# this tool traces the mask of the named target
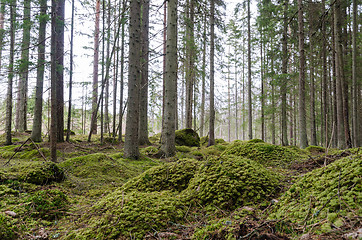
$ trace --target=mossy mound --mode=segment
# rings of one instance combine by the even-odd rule
[[[176,146],[176,149],[177,151],[186,153],[191,152],[192,148],[191,150],[191,147],[185,146]]]
[[[312,154],[316,154],[325,153],[325,149],[324,147],[309,145],[311,146],[308,146],[305,150]]]
[[[152,155],[156,154],[159,150],[157,147],[153,146],[147,146],[149,147],[142,148],[140,149],[140,153],[147,155]]]
[[[33,144],[26,144],[21,147],[21,145],[12,145],[1,147],[0,148],[0,158],[7,159],[11,158],[12,156],[15,160],[16,159],[37,160],[41,158],[42,158],[40,152],[44,155],[42,156],[49,157],[50,153],[49,149],[41,148],[38,151],[36,148]]]
[[[193,147],[194,146],[199,147],[200,145],[200,139],[197,133],[193,129],[187,128],[185,129],[177,130],[175,133],[175,141],[177,145]]]
[[[32,161],[16,160],[12,160],[11,166],[7,166],[0,175],[1,181],[10,180],[17,180],[40,185],[48,184],[52,182],[59,182],[65,179],[63,170],[58,167],[55,163],[50,162]]]
[[[323,219],[328,218],[329,222],[321,228],[324,231],[331,230],[331,224],[336,225],[336,221],[342,217],[353,213],[358,216],[362,216],[362,156],[355,155],[338,160],[325,167],[313,170],[302,177],[288,190],[275,207],[275,212],[269,217],[279,219],[286,218],[300,224],[305,224],[310,225],[319,222]]]
[[[201,146],[206,146],[208,145],[209,137],[207,136],[202,137],[200,138],[200,142]],[[225,140],[220,138],[221,139],[215,139],[215,144],[223,144],[228,143]]]
[[[42,190],[37,192],[29,197],[26,202],[25,209],[30,212],[32,217],[37,217],[41,218],[45,220],[51,220],[58,219],[65,214],[68,206],[68,201],[66,195],[61,191],[57,189],[48,189],[46,190]]]
[[[1,213],[0,214],[0,239],[5,240],[10,240],[17,239],[17,230],[16,226],[12,223],[11,218]]]
[[[149,138],[150,142],[154,144],[159,144],[160,142],[161,137],[161,133],[159,133],[154,135],[150,137]]]
[[[264,143],[264,141],[260,139],[252,139],[247,142],[251,143]]]
[[[247,142],[235,141],[232,145],[227,148],[222,155],[232,155],[244,157],[254,160],[264,165],[269,166],[274,166],[283,165],[289,163],[293,160],[300,158],[299,154],[287,148],[281,146],[260,142],[255,143],[253,142]]]
[[[200,202],[200,204],[210,205],[214,205],[224,209],[233,209],[238,206],[242,206],[247,203],[260,201],[270,198],[277,190],[279,181],[277,176],[256,162],[245,158],[234,156],[225,156],[218,158],[211,158],[202,165],[196,173],[194,178],[190,182],[189,187],[185,190],[185,194],[189,196],[191,200],[195,200]]]
[[[165,228],[172,222],[177,222],[183,218],[187,209],[179,198],[172,192],[168,191],[144,193],[142,192],[133,192],[126,194],[121,190],[117,190],[102,199],[92,208],[90,212],[81,219],[81,224],[87,225],[87,228],[75,230],[68,235],[66,239],[143,239],[147,233],[154,233]]]
[[[198,168],[199,164],[196,160],[188,159],[183,159],[176,162],[167,163],[160,166],[154,167],[146,171],[140,175],[132,179],[123,186],[123,189],[126,191],[135,190],[147,192],[168,190],[177,191],[179,192],[187,188],[190,180],[194,175]]]

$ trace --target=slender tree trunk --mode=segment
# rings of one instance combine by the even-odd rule
[[[100,0],[96,0],[95,19],[94,47],[93,68],[93,81],[92,102],[92,121],[91,130],[93,134],[97,134],[97,118],[96,120],[97,115],[96,111],[98,99],[98,74],[99,54],[99,36],[100,28],[99,30],[100,18]]]
[[[4,26],[5,14],[5,0],[1,0],[0,3],[0,72],[1,74],[2,62],[2,55],[3,45],[3,41],[5,34]]]
[[[327,142],[329,137],[328,132],[329,127],[328,122],[327,112],[328,107],[327,96],[327,90],[328,86],[327,81],[327,57],[326,40],[327,42],[326,33],[326,19],[322,19],[322,51],[321,49],[322,56],[322,101],[321,122],[321,144],[323,145],[324,144],[326,148],[327,146]],[[325,11],[325,0],[322,0],[322,7],[324,13]]]
[[[304,30],[303,9],[303,5],[302,0],[298,0],[298,13],[299,47],[299,120],[300,124],[299,128],[300,140],[300,147],[305,149],[308,145],[307,133],[306,124],[306,116],[305,93],[305,57],[304,50],[305,52],[304,43]]]
[[[362,129],[359,128],[359,124],[361,120],[358,111],[358,102],[359,98],[358,89],[360,84],[357,79],[357,56],[358,56],[357,52],[358,48],[357,43],[358,26],[357,17],[358,13],[357,12],[357,0],[353,0],[353,22],[352,43],[353,47],[352,50],[352,76],[353,94],[353,98],[352,96],[353,102],[353,143],[354,147],[358,147],[361,146],[362,140],[361,138],[362,134],[360,133]]]
[[[117,128],[116,130],[117,101],[117,91],[118,79],[119,59],[119,47],[120,41],[118,36],[117,40],[115,36],[114,41],[115,42],[117,51],[114,57],[114,73],[113,84],[114,82],[113,91],[113,113],[112,128],[112,132],[113,142],[115,142]],[[119,25],[123,24],[119,21],[121,21],[121,15],[119,15],[115,13],[114,22]],[[119,14],[121,11],[121,5],[119,2],[119,6],[118,10]],[[114,29],[114,35],[116,36],[117,29]],[[122,109],[120,109],[121,113]]]
[[[167,32],[166,34],[167,28],[167,1],[164,1],[163,5],[164,7],[163,32],[163,81],[162,104],[162,127],[160,128],[163,128],[164,123],[165,105],[166,107],[165,96],[165,87],[166,69],[166,50]]]
[[[46,27],[47,21],[46,17],[47,7],[47,0],[41,0],[40,3],[39,31],[38,40],[38,50],[37,73],[37,77],[36,90],[35,103],[34,116],[32,132],[31,139],[36,142],[41,142],[42,140],[41,131],[42,133],[42,116],[43,94],[44,73],[45,67],[45,57],[46,35]]]
[[[140,33],[141,27],[140,22],[141,6],[139,0],[131,0],[130,3],[129,43],[129,62],[128,85],[128,104],[127,113],[125,143],[124,150],[126,158],[138,159],[140,154],[138,146],[139,138],[138,140],[139,117],[139,102],[140,68],[140,42],[141,38]]]
[[[283,76],[281,84],[281,109],[282,137],[282,143],[283,147],[288,145],[287,129],[287,95],[288,69],[288,58],[289,60],[288,53],[288,32],[287,34],[288,26],[288,6],[289,0],[285,0],[284,10],[283,29],[282,48],[283,50],[282,69]]]
[[[194,0],[188,0],[186,4],[187,11],[186,26],[186,58],[187,63],[186,74],[186,128],[192,128],[193,110],[193,97],[195,76],[194,63],[195,54],[194,47],[195,49],[194,38]]]
[[[248,123],[249,131],[248,135],[249,139],[252,139],[253,138],[252,129],[252,120],[253,122],[252,115],[252,96],[251,89],[252,85],[251,74],[252,76],[251,69],[251,34],[250,17],[251,19],[250,12],[250,0],[248,0],[247,4],[247,8],[248,16],[247,14],[248,28]]]
[[[140,98],[140,104],[139,109],[140,107],[139,131],[139,145],[149,145],[151,144],[148,138],[148,82],[149,48],[149,8],[150,0],[142,0],[142,6],[141,41],[141,75]]]
[[[12,127],[11,128],[12,120],[12,98],[14,70],[14,57],[15,35],[16,13],[16,0],[12,0],[10,3],[10,47],[9,51],[10,51],[9,57],[8,74],[7,97],[6,100],[6,113],[5,130],[6,138],[5,145],[11,145],[12,143],[12,137],[11,133]]]
[[[214,0],[210,0],[210,108],[209,129],[209,137],[208,146],[216,145],[215,144],[215,116],[214,95],[214,56],[215,42],[214,44],[215,38],[215,34],[214,30],[215,26],[215,18],[214,20],[215,12],[215,4]]]
[[[238,82],[237,67],[237,63],[235,60],[235,139],[238,140],[239,138],[239,126],[238,119],[239,115],[238,110],[239,105],[238,94]]]
[[[23,19],[23,35],[21,47],[22,48],[21,53],[21,63],[19,67],[20,76],[19,81],[19,101],[18,105],[19,109],[18,129],[21,133],[27,130],[27,110],[28,86],[29,52],[30,41],[31,19],[30,13],[31,11],[31,0],[24,0]]]
[[[126,1],[124,0],[122,4],[122,11],[121,18],[122,16],[121,23],[121,61],[120,80],[120,99],[119,128],[119,132],[118,139],[121,143],[123,140],[122,134],[123,132],[123,106],[123,102],[124,82],[124,55],[125,49],[124,51],[125,45],[125,30],[126,18],[125,14],[127,6],[126,5]]]
[[[175,146],[175,110],[176,106],[177,84],[177,0],[169,0],[168,3],[167,26],[166,58],[166,64],[165,87],[165,102],[167,103],[165,107],[164,120],[164,124],[162,128],[161,147],[161,154],[165,157],[169,157],[174,156],[176,151]]]
[[[207,21],[206,14],[204,18],[203,31],[202,56],[202,75],[201,73],[202,79],[202,87],[201,92],[202,90],[201,97],[201,107],[200,126],[200,137],[203,137],[204,135],[205,115],[205,93],[206,89],[205,89],[206,69],[206,48],[207,38],[206,34],[207,26]]]
[[[105,79],[106,89],[104,97],[104,132],[109,134],[110,136],[110,130],[109,123],[110,125],[109,114],[109,96],[110,72],[110,67],[106,69],[107,73],[106,71],[107,78]],[[107,51],[106,60],[110,65],[111,61],[110,55],[111,27],[111,2],[112,1],[108,0],[107,9],[108,10],[107,17],[107,37],[106,41],[107,41],[106,51]],[[106,9],[104,9],[104,13],[106,13]]]
[[[316,146],[317,144],[316,126],[315,105],[315,93],[314,72],[314,54],[313,50],[314,44],[312,33],[313,26],[310,26],[309,35],[310,40],[309,48],[310,46],[309,58],[310,70],[309,68],[310,80],[310,116],[311,134],[311,138],[310,140],[312,145]]]
[[[73,54],[74,26],[74,10],[75,12],[74,5],[74,0],[72,0],[72,9],[71,26],[71,30],[70,49],[70,63],[69,90],[69,102],[68,111],[67,128],[66,141],[69,142],[70,138],[71,129],[72,101],[72,95],[73,75]]]
[[[264,84],[264,68],[263,49],[263,42],[262,37],[263,39],[262,32],[261,33],[260,51],[261,63],[260,69],[261,79],[261,138],[264,142],[265,140],[265,108]]]
[[[228,142],[231,142],[231,94],[230,87],[231,89],[230,82],[230,58],[228,61],[228,71],[227,80],[228,98]],[[229,55],[230,53],[230,45],[229,47]]]

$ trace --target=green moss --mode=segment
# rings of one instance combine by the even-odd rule
[[[140,153],[147,155],[151,155],[155,154],[160,150],[157,147],[153,146],[147,146],[149,147],[142,148],[140,149]]]
[[[335,221],[338,216],[345,216],[351,209],[355,211],[357,215],[362,215],[362,177],[362,156],[347,157],[336,161],[325,167],[313,170],[302,177],[290,188],[280,200],[275,208],[274,213],[269,217],[278,219],[287,218],[300,224],[307,220],[307,224],[312,224],[328,217],[329,223]],[[322,231],[327,230],[327,224]]]
[[[224,151],[223,155],[234,155],[248,158],[256,161],[264,165],[270,166],[274,166],[283,165],[291,162],[293,160],[301,158],[297,153],[287,148],[281,146],[269,144],[268,143],[260,142],[255,143],[253,142],[234,142]]]
[[[176,162],[167,163],[160,166],[157,166],[150,169],[126,183],[123,187],[124,190],[127,191],[135,190],[148,192],[157,191],[169,190],[176,191],[181,191],[187,188],[190,180],[193,176],[199,165],[199,163],[195,160],[187,159],[183,159]]]
[[[232,221],[228,219],[223,218],[221,219],[212,221],[202,227],[195,229],[195,231],[192,237],[192,239],[202,240],[213,239],[218,239],[233,240],[237,238],[235,237],[234,236],[235,226],[232,225]]]
[[[32,217],[37,217],[41,218],[45,220],[52,220],[57,219],[62,216],[63,216],[66,210],[68,205],[68,201],[66,195],[61,191],[57,189],[47,189],[49,190],[44,190],[36,192],[36,193],[28,198],[26,202],[25,208],[30,212]]]
[[[1,213],[0,214],[0,239],[5,240],[11,240],[18,239],[17,233],[17,229],[15,225],[12,222],[11,218]]]
[[[324,153],[325,152],[325,148],[324,147],[309,145],[311,146],[309,146],[304,150],[307,150],[309,153],[314,154]]]
[[[182,201],[172,192],[168,191],[144,193],[142,192],[133,192],[126,194],[122,191],[118,190],[100,200],[91,210],[88,214],[82,218],[81,224],[87,225],[87,228],[79,229],[72,231],[67,237],[67,239],[129,239],[131,235],[133,239],[144,239],[145,233],[152,233],[164,229],[171,222],[177,222],[182,219],[187,209],[183,205]]]
[[[187,128],[185,129],[177,130],[175,133],[175,140],[177,145],[189,146],[191,147],[196,146],[196,147],[200,146],[200,139],[197,133],[192,129]]]
[[[247,142],[251,143],[265,143],[263,140],[259,139],[252,139]]]
[[[185,152],[186,153],[191,152],[191,148],[187,146],[176,146],[176,150],[180,152]]]
[[[211,158],[200,167],[195,176],[190,182],[189,187],[183,192],[190,197],[191,201],[198,201],[202,204],[209,205],[214,205],[224,209],[233,209],[239,206],[252,202],[259,202],[272,196],[275,192],[278,185],[278,179],[273,173],[267,170],[262,166],[254,161],[236,156],[225,156],[220,158]]]
[[[154,135],[150,137],[149,138],[150,142],[154,144],[159,144],[160,142],[161,137],[161,133],[159,133]]]

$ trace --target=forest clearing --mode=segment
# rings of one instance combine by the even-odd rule
[[[362,208],[362,149],[356,148],[345,150],[328,149],[311,146],[303,150],[297,147],[284,147],[270,144],[258,139],[247,141],[236,140],[230,143],[218,138],[214,146],[207,147],[207,139],[185,134],[176,134],[181,142],[185,138],[190,144],[176,146],[177,151],[174,157],[163,159],[155,158],[159,146],[159,135],[150,138],[152,145],[140,148],[141,156],[137,161],[123,158],[123,144],[99,143],[99,135],[93,143],[86,142],[86,136],[74,135],[72,141],[61,144],[58,150],[58,164],[50,161],[49,143],[30,143],[20,146],[30,135],[15,133],[16,144],[9,146],[0,145],[0,239],[210,239],[360,239]]]

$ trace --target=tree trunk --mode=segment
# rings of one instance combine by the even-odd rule
[[[31,11],[31,0],[24,0],[23,21],[23,35],[21,47],[21,62],[19,68],[20,75],[19,82],[19,100],[18,105],[19,109],[18,130],[23,133],[27,128],[27,102],[28,82],[29,60],[29,51],[30,41],[31,19],[30,13]]]
[[[215,144],[215,115],[214,96],[214,63],[215,35],[215,30],[214,32],[215,24],[215,0],[210,0],[210,108],[209,129],[209,137],[208,146],[216,145]]]
[[[302,0],[298,0],[298,13],[299,47],[299,121],[300,147],[305,149],[308,145],[307,133],[306,124],[306,116],[305,93],[305,57],[304,50],[305,52],[304,45],[304,30],[303,9]]]
[[[310,17],[309,35],[309,45],[310,49],[309,56],[309,63],[310,67],[309,71],[310,77],[310,117],[311,137],[310,142],[311,140],[311,145],[317,146],[316,124],[315,107],[315,93],[314,72],[314,63],[315,65],[314,58],[314,54],[313,50],[314,44],[312,33],[313,35],[313,28],[311,19]]]
[[[140,68],[140,42],[141,38],[140,33],[141,27],[140,22],[141,6],[139,0],[130,0],[130,12],[129,35],[129,62],[128,85],[128,106],[127,111],[126,130],[124,150],[125,154],[123,155],[127,158],[138,159],[140,154],[138,146],[139,138],[138,140],[139,117],[139,102]]]
[[[10,52],[9,56],[8,75],[7,96],[6,101],[6,113],[5,130],[6,138],[5,145],[11,145],[12,143],[12,137],[11,133],[12,127],[11,128],[12,120],[12,94],[13,88],[14,66],[14,55],[15,35],[16,13],[16,0],[12,0],[10,4],[10,48],[9,50]]]
[[[263,49],[263,42],[262,37],[263,39],[262,32],[259,34],[261,34],[260,51],[260,59],[261,63],[260,67],[261,87],[261,138],[264,142],[265,140],[265,110],[264,89],[264,68]]]
[[[176,151],[175,146],[175,115],[177,88],[177,45],[177,0],[169,0],[168,3],[167,26],[166,58],[166,64],[165,87],[165,101],[166,103],[164,115],[164,124],[162,128],[161,147],[161,154],[165,157],[169,157],[174,156]]]
[[[93,81],[92,102],[92,119],[91,130],[93,134],[97,134],[97,112],[95,112],[97,107],[98,97],[98,74],[99,54],[99,37],[100,11],[100,0],[96,0],[95,19],[94,47],[93,68]]]
[[[328,145],[328,137],[329,139],[328,131],[329,127],[328,122],[327,112],[328,113],[327,90],[328,86],[327,81],[327,57],[326,40],[327,42],[326,35],[326,19],[322,20],[322,47],[321,51],[322,55],[322,101],[321,122],[321,145],[325,145],[326,148]],[[322,0],[322,4],[323,14],[325,11],[325,0]]]
[[[45,57],[46,35],[46,27],[47,21],[46,17],[47,5],[47,0],[41,0],[40,3],[39,31],[38,40],[38,50],[37,73],[37,77],[36,90],[35,103],[34,116],[32,132],[31,139],[36,142],[41,142],[42,140],[41,131],[42,133],[42,116],[43,94],[44,73],[45,67]]]
[[[140,107],[139,131],[139,145],[149,145],[151,144],[148,138],[148,82],[149,48],[149,8],[150,0],[142,0],[142,6],[141,41],[141,75],[140,98],[140,104],[139,109]]]
[[[357,77],[357,56],[358,56],[357,52],[358,48],[357,43],[358,26],[357,17],[358,13],[357,12],[357,0],[353,0],[353,22],[352,43],[353,47],[352,52],[352,75],[353,95],[352,99],[353,103],[353,143],[354,147],[358,147],[361,146],[362,141],[361,140],[362,135],[361,133],[362,129],[359,128],[360,122],[361,120],[358,111],[358,104],[359,96],[358,92],[359,86],[361,83],[358,82]]]
[[[204,135],[205,115],[205,94],[206,88],[205,90],[206,71],[206,48],[207,38],[206,34],[207,26],[207,21],[206,14],[204,18],[203,30],[202,57],[202,71],[201,75],[202,79],[202,87],[201,92],[202,90],[201,97],[201,107],[200,126],[200,137],[203,137]]]
[[[109,134],[110,136],[110,130],[109,123],[110,125],[109,114],[109,96],[110,72],[110,68],[109,66],[106,70],[106,74],[107,76],[105,80],[106,88],[104,99],[105,101],[104,108],[104,132]],[[111,62],[110,53],[111,29],[111,2],[112,1],[108,0],[108,6],[107,27],[107,40],[106,38],[107,44],[107,50],[106,48],[107,53],[106,60],[109,65]],[[104,13],[106,13],[106,9],[104,9]]]
[[[251,89],[252,85],[251,74],[252,76],[251,69],[251,34],[250,17],[251,19],[250,12],[250,0],[248,0],[247,5],[247,11],[248,31],[248,123],[249,131],[248,135],[249,139],[252,139],[253,137],[252,130],[252,120],[253,122],[252,115],[252,96]]]
[[[67,128],[66,141],[69,142],[70,138],[71,129],[71,125],[72,105],[72,98],[73,72],[73,49],[74,29],[74,0],[72,0],[72,9],[71,26],[71,30],[70,49],[70,62],[69,89],[69,102],[68,111]]]
[[[0,3],[0,72],[1,74],[2,62],[2,55],[3,45],[3,41],[5,34],[4,26],[5,12],[5,0],[1,0]]]
[[[121,23],[121,62],[120,81],[120,110],[119,117],[119,132],[118,139],[121,143],[123,140],[122,134],[123,132],[123,120],[124,110],[123,103],[124,83],[124,58],[125,38],[125,31],[126,17],[125,13],[127,8],[127,4],[126,6],[127,1],[125,0],[124,0],[122,4],[122,11],[121,18],[122,16]]]
[[[287,34],[288,26],[288,6],[289,0],[285,0],[284,10],[283,29],[282,48],[283,50],[282,69],[283,78],[282,79],[280,91],[281,93],[281,109],[282,137],[282,145],[287,147],[288,143],[287,130],[287,95],[288,69],[288,58],[289,60],[288,53],[288,32]]]
[[[64,47],[64,12],[65,4],[64,0],[52,0],[52,18],[51,16],[52,23],[51,46],[51,114],[50,138],[51,152],[51,158],[53,162],[57,162],[56,149],[56,142],[64,141],[64,114],[63,110],[64,106],[63,93],[63,69]]]

